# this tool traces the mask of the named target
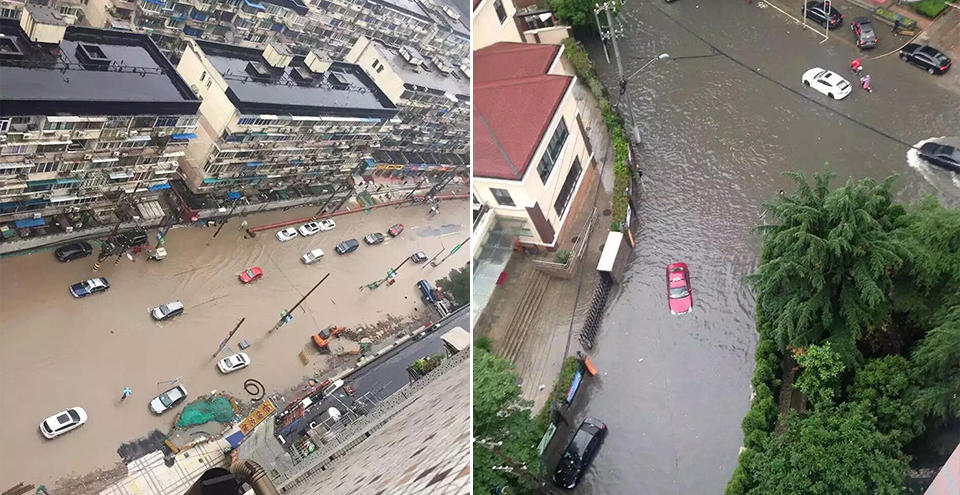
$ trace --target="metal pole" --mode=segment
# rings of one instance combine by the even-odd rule
[[[284,321],[287,315],[291,315],[293,311],[299,307],[305,299],[321,285],[330,275],[328,272],[313,288],[309,291],[291,308],[287,310],[283,318],[281,318],[271,331],[276,330]]]
[[[825,0],[824,6],[826,18],[825,23],[825,38],[829,40],[829,30],[830,20],[831,4],[830,0]]]
[[[343,186],[344,187],[336,188],[326,200],[317,212],[316,212],[315,216],[321,216],[329,203],[329,202],[345,188],[348,187],[345,183]]]
[[[245,320],[245,317],[238,322],[234,328],[230,331],[228,335],[220,344],[218,350],[210,357],[214,357],[222,351],[225,346]]]
[[[607,63],[611,63],[610,62],[609,54],[604,39],[603,31],[600,24],[598,13],[599,9],[599,4],[594,11],[595,19],[598,31],[601,37],[602,45]]]
[[[241,198],[238,198],[234,203],[231,209],[227,214],[224,220],[218,228],[213,235],[213,238],[216,238],[231,216],[237,207],[239,203]]]
[[[612,6],[608,1],[602,7],[606,15],[608,23],[608,30],[610,33],[611,42],[613,46],[618,72],[620,78],[621,98],[625,98],[627,102],[628,111],[632,128],[633,139],[635,144],[639,145],[641,141],[637,124],[635,119],[632,101],[629,97],[627,90],[627,82],[625,78],[618,45],[616,38],[616,34],[613,30],[613,20],[610,11]]]

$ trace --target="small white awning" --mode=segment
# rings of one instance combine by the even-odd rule
[[[51,197],[50,200],[51,203],[55,203],[59,202],[70,201],[78,199],[78,197],[76,196],[65,196],[61,197]]]
[[[95,158],[90,161],[93,163],[100,163],[115,162],[119,161],[119,158],[115,158],[111,157],[109,158]]]
[[[130,142],[147,141],[151,140],[150,136],[135,136],[133,137],[128,138],[124,141]]]
[[[134,176],[132,174],[125,172],[114,172],[109,174],[109,178],[112,179],[126,179],[131,178]]]
[[[175,152],[171,152],[165,153],[161,156],[166,157],[180,157],[185,156],[185,152],[183,151],[177,151]]]

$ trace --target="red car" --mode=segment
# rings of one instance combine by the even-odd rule
[[[667,288],[668,303],[672,314],[677,315],[685,314],[692,310],[693,303],[692,298],[689,271],[686,264],[678,262],[671,264],[666,268]]]
[[[394,225],[387,232],[393,237],[395,237],[399,235],[404,229],[404,225],[399,223]]]
[[[259,267],[252,267],[244,271],[239,274],[239,279],[242,283],[246,284],[262,278],[263,274],[263,270]]]

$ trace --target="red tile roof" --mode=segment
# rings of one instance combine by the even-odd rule
[[[560,45],[519,43],[513,42],[499,42],[483,48],[474,52],[474,71],[475,82],[485,82],[546,74],[554,62],[560,51]]]
[[[520,180],[526,171],[573,78],[569,76],[553,75],[538,75],[530,77],[474,84],[474,131],[473,135],[474,157],[474,175],[480,177]]]

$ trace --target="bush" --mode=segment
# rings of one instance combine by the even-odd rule
[[[492,352],[491,349],[492,340],[489,337],[483,336],[477,338],[474,343],[475,347],[479,349],[482,349],[488,352]]]
[[[421,374],[426,374],[439,366],[444,356],[443,354],[436,354],[416,360],[413,364],[412,367]]]
[[[561,249],[556,253],[554,258],[556,262],[560,264],[565,265],[569,262],[571,255],[570,251],[565,249]]]
[[[931,19],[937,17],[941,12],[947,8],[947,0],[920,0],[922,1],[910,4],[911,8],[915,11]]]

